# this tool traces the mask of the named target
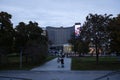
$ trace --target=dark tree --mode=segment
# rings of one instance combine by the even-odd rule
[[[95,46],[96,56],[96,62],[98,65],[99,55],[99,49],[101,49],[102,50],[105,46],[105,44],[108,44],[109,38],[109,33],[107,32],[107,28],[108,24],[110,21],[110,16],[113,16],[111,15],[104,14],[104,15],[93,14],[89,14],[86,18],[86,22],[84,23],[83,28],[81,33],[83,40],[87,41],[93,45]]]
[[[27,28],[25,23],[24,22],[20,22],[19,25],[16,26],[15,31],[16,31],[15,38],[15,43],[16,51],[19,52],[21,48],[23,48],[26,44],[28,40]]]
[[[14,37],[14,31],[13,26],[10,19],[12,18],[12,16],[6,12],[0,12],[0,55],[3,56],[7,56],[7,54],[12,52],[13,41]],[[7,58],[4,57],[0,57],[5,59]],[[4,62],[7,60],[3,60]]]
[[[41,29],[38,25],[38,23],[30,21],[29,24],[26,24],[22,22],[18,23],[20,24],[16,26],[16,32],[17,34],[16,39],[16,43],[19,47],[20,50],[21,46],[23,50],[22,50],[24,55],[26,55],[26,58],[31,57],[32,59],[32,63],[33,61],[36,62],[41,62],[39,61],[43,59],[41,58],[46,59],[42,57],[48,56],[47,55],[47,37],[42,35],[41,35],[43,31],[42,28]],[[18,42],[20,43],[17,43]]]
[[[110,33],[111,41],[110,47],[112,52],[116,52],[119,53],[120,51],[120,13],[118,16],[113,18],[110,23],[108,28],[109,28]]]
[[[70,42],[73,46],[73,50],[76,54],[76,52],[79,53],[80,57],[82,53],[83,54],[90,52],[89,51],[88,42],[84,40],[82,40],[81,35],[79,37],[78,35],[76,39],[74,32],[70,40],[69,39],[69,44]]]

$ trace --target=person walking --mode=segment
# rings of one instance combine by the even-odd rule
[[[64,68],[64,57],[61,57],[61,61],[60,59],[61,63],[61,67]]]
[[[60,66],[60,62],[61,60],[59,55],[57,59],[58,67],[59,69]]]

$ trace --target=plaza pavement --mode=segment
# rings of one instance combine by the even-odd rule
[[[0,71],[0,80],[17,80],[19,79],[7,78],[2,78],[6,76],[6,77],[10,77],[25,78],[35,80],[120,80],[120,71],[71,71],[71,58],[65,58],[65,67],[63,68],[59,68],[58,65],[57,60],[56,58],[52,60],[39,67],[31,69],[30,71],[20,70],[14,70],[10,71],[12,70],[6,71]],[[18,80],[22,80],[24,79],[20,79]]]
[[[61,66],[60,61],[58,64],[57,59],[58,58],[56,58],[52,60],[48,62],[47,62],[43,65],[39,67],[35,68],[34,68],[30,71],[70,71],[71,69],[71,58],[64,58],[64,68],[61,68]]]

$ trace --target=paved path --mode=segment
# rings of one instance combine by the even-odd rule
[[[59,67],[62,65],[59,63],[57,63],[57,58],[54,59],[48,62],[43,65],[36,68],[34,68],[30,71],[70,71],[71,69],[71,58],[64,58],[64,68]]]
[[[112,72],[113,71],[0,71],[0,76],[14,77],[21,78],[25,78],[35,80],[95,80],[95,79],[105,75]],[[111,75],[109,76],[98,80],[108,80],[107,78],[109,77],[109,80],[116,80],[120,80],[120,72],[116,74],[111,76]],[[0,80],[20,80],[22,79],[18,79],[10,78],[12,79],[4,78],[0,77]]]
[[[65,67],[63,68],[58,68],[57,58],[56,60],[56,58],[52,60],[39,67],[35,68],[31,69],[33,70],[27,71],[23,70],[19,70],[13,71],[15,70],[9,71],[0,71],[0,80],[23,80],[21,79],[13,79],[17,77],[18,78],[25,78],[35,80],[97,80],[95,79],[104,80],[108,80],[107,78],[109,78],[109,80],[116,80],[120,80],[120,70],[117,74],[116,71],[114,74],[114,71],[71,71],[71,58],[65,58]],[[13,77],[11,78],[4,78],[6,77]],[[107,77],[105,76],[106,74],[107,76]]]

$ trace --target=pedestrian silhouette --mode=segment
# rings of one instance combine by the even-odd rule
[[[58,67],[59,69],[60,66],[60,62],[61,60],[59,55],[57,59]]]
[[[60,61],[61,61],[61,67],[64,68],[64,58],[62,57]]]

